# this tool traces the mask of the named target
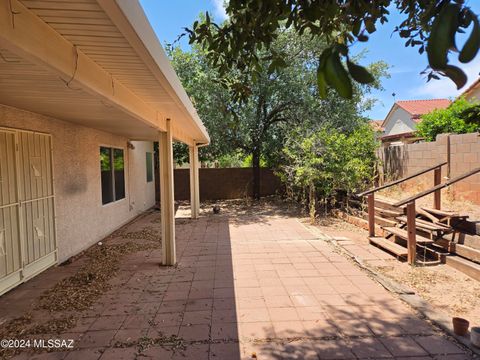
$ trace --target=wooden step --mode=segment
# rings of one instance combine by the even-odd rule
[[[375,216],[375,223],[381,226],[395,226],[398,222],[389,218],[389,219],[378,216]]]
[[[440,231],[445,232],[450,231],[453,229],[451,227],[443,224],[435,223],[420,219],[416,218],[416,226],[425,230],[432,231]],[[407,222],[407,217],[405,216],[401,216],[396,218],[401,222],[406,224]]]
[[[383,217],[389,217],[394,218],[403,215],[403,212],[399,211],[396,211],[375,207],[375,213]]]
[[[405,240],[408,240],[408,231],[397,227],[383,227],[384,230],[388,232]],[[433,240],[422,236],[417,234],[416,237],[416,242],[419,244],[429,244],[434,242]]]
[[[432,214],[439,219],[438,221],[440,222],[447,221],[448,224],[450,224],[451,220],[464,220],[468,218],[470,216],[466,215],[463,215],[453,211],[443,210],[441,210],[425,207],[420,208],[431,214]]]
[[[370,243],[374,244],[379,247],[397,256],[398,257],[403,257],[407,256],[408,252],[406,248],[399,245],[382,237],[369,237],[369,239]]]
[[[474,279],[480,282],[480,265],[458,256],[448,256],[446,259],[446,264],[464,273]]]

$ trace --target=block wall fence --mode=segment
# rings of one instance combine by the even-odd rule
[[[395,180],[439,163],[449,160],[449,165],[442,167],[442,182],[446,182],[446,177],[453,178],[476,168],[480,167],[480,134],[476,133],[455,135],[444,134],[437,136],[436,142],[427,142],[382,148],[378,149],[378,156],[382,162],[379,170],[381,183]],[[466,200],[476,204],[480,204],[480,174],[476,174],[453,185],[448,190],[450,195],[456,200]],[[407,190],[421,191],[433,185],[433,171],[406,182],[403,187]]]
[[[253,195],[253,172],[252,168],[199,168],[200,201],[209,200],[232,199],[243,198]],[[260,172],[260,192],[261,196],[267,196],[276,194],[284,190],[280,180],[271,169],[262,168]],[[174,169],[175,196],[175,200],[190,200],[189,173],[189,168],[185,169]]]

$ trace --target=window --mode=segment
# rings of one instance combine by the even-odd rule
[[[152,153],[150,152],[146,152],[146,181],[149,182],[153,181],[153,164]]]
[[[125,188],[124,155],[123,149],[101,147],[100,150],[101,184],[102,190],[102,204],[106,204],[125,198]]]

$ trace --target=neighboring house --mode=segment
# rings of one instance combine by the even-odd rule
[[[385,146],[413,142],[418,140],[415,134],[416,126],[421,120],[421,116],[430,112],[436,109],[443,109],[448,107],[451,102],[447,99],[432,99],[430,100],[418,100],[396,101],[390,110],[382,124],[383,129],[383,134],[380,138]]]
[[[175,265],[175,245],[172,141],[180,141],[190,146],[190,173],[192,217],[198,217],[198,146],[209,144],[209,136],[169,62],[137,0],[73,0],[63,1],[10,0],[0,2],[0,294],[53,265],[60,263],[90,246],[152,206],[155,201],[155,177],[159,175],[161,200],[162,244],[163,265]],[[159,174],[154,173],[153,144],[159,140],[160,157]]]
[[[382,126],[383,122],[383,120],[370,120],[369,123],[370,126],[373,131],[375,132],[377,138],[383,135],[383,132],[384,130]]]
[[[479,78],[462,93],[461,96],[463,96],[468,100],[480,101],[480,78]]]

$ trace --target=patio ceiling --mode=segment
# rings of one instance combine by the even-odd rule
[[[171,119],[174,138],[189,144],[209,142],[209,137],[191,102],[187,96],[137,1],[105,0],[11,0],[11,9],[8,1],[0,5],[0,83],[0,102],[9,105],[136,139],[156,140],[158,130],[165,131],[167,118]]]

